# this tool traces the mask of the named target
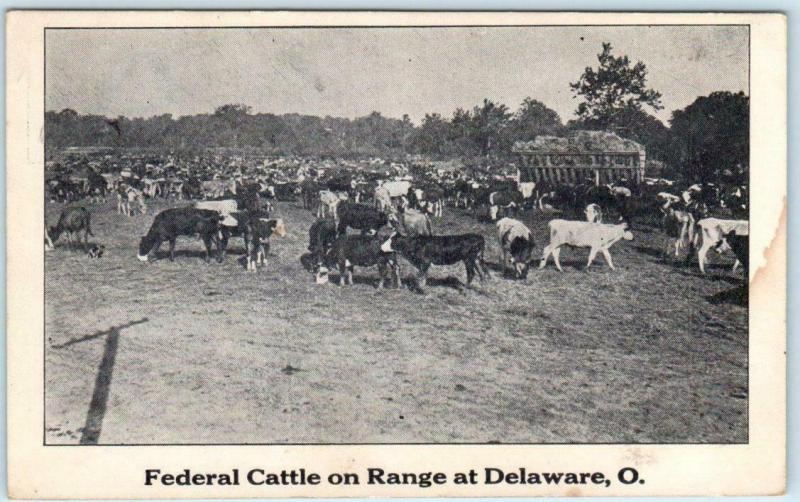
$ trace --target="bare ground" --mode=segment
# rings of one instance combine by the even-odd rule
[[[708,277],[663,255],[670,243],[660,231],[638,224],[634,241],[618,243],[611,251],[618,269],[611,272],[599,257],[591,271],[581,271],[587,250],[564,250],[562,274],[550,263],[544,271],[532,270],[526,282],[504,279],[497,271],[485,285],[465,290],[463,266],[433,268],[425,295],[406,289],[377,291],[377,270],[357,269],[355,287],[317,286],[298,260],[306,250],[311,214],[293,203],[279,203],[275,212],[286,220],[290,235],[273,241],[268,267],[252,275],[240,264],[241,240],[231,240],[232,253],[223,264],[202,262],[200,241],[180,239],[175,263],[166,260],[166,244],[157,262],[139,263],[135,257],[139,236],[146,232],[155,212],[130,218],[117,215],[111,202],[91,207],[94,241],[106,245],[106,255],[97,261],[61,246],[46,255],[46,440],[47,444],[278,443],[571,443],[623,442],[724,443],[747,442],[747,311],[740,298],[745,284],[742,272],[730,272],[731,258],[714,256]],[[495,264],[499,259],[494,226],[448,207],[444,219],[434,221],[435,233],[480,232],[488,238],[487,259]],[[537,238],[537,254],[547,241],[546,214],[526,217]],[[47,222],[55,222],[62,205],[47,204]],[[413,270],[405,263],[404,276]]]

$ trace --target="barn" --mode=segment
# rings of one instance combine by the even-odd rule
[[[582,183],[588,179],[592,179],[596,185],[626,180],[638,184],[643,180],[646,160],[646,149],[639,143],[623,138],[612,132],[580,130],[571,132],[567,137],[545,136],[538,136],[532,141],[515,143],[512,151],[519,156],[520,182],[540,182],[545,181],[558,184],[566,183],[573,184]]]

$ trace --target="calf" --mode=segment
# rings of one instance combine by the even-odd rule
[[[549,257],[552,253],[558,271],[562,271],[559,259],[561,246],[566,245],[574,247],[590,247],[590,252],[586,268],[590,267],[598,252],[602,253],[609,266],[613,271],[614,267],[608,248],[621,239],[632,240],[634,235],[628,230],[627,222],[615,225],[565,220],[551,220],[548,225],[550,232],[550,242],[544,249],[539,268],[544,268]]]
[[[531,255],[534,247],[534,241],[531,231],[521,221],[506,217],[497,222],[498,238],[502,254],[502,265],[504,274],[506,273],[509,257],[516,277],[518,279],[526,278],[531,259]]]
[[[395,253],[391,251],[383,251],[382,246],[382,240],[376,236],[354,235],[340,235],[332,244],[326,258],[326,264],[331,267],[338,267],[340,285],[353,284],[352,278],[354,266],[370,267],[377,265],[380,277],[378,288],[383,289],[385,281],[387,269],[391,268],[393,277],[396,278],[398,288],[402,286]]]
[[[394,232],[382,245],[381,249],[386,252],[398,252],[418,270],[418,279],[420,288],[425,286],[427,273],[431,265],[450,265],[460,262],[464,263],[467,276],[467,284],[470,285],[476,272],[482,282],[490,274],[483,259],[485,244],[483,236],[471,233],[456,235],[434,236],[403,236]]]
[[[724,246],[725,242],[725,235],[732,233],[741,236],[748,236],[749,232],[749,222],[746,220],[725,220],[714,218],[704,218],[697,222],[691,242],[690,251],[687,257],[687,264],[691,257],[693,249],[698,249],[697,255],[699,266],[701,273],[705,274],[705,268],[706,256],[709,250],[713,248],[719,252],[726,250]],[[734,271],[738,266],[739,260],[734,265]]]
[[[736,235],[736,229],[732,229],[724,236],[725,240],[735,254],[737,261],[741,263],[745,272],[745,277],[747,277],[749,265],[749,236],[745,235]]]
[[[94,236],[91,230],[89,211],[83,207],[74,207],[72,208],[65,208],[61,213],[57,224],[49,229],[49,235],[53,243],[57,242],[59,238],[62,234],[66,235],[69,247],[72,247],[73,242],[73,238],[77,238],[77,242],[82,248],[85,251],[88,246],[88,236]],[[83,233],[83,242],[81,242],[81,233]]]
[[[205,260],[208,264],[210,260],[212,242],[216,242],[218,254],[217,259],[221,263],[223,250],[221,241],[217,235],[220,229],[220,223],[223,218],[217,211],[186,207],[165,210],[157,214],[147,234],[141,238],[137,258],[143,262],[148,261],[148,255],[153,250],[158,251],[163,241],[169,241],[169,253],[170,261],[174,261],[174,252],[177,236],[190,236],[199,235],[205,245],[206,251]]]
[[[254,217],[247,220],[246,224],[245,241],[247,266],[247,270],[255,273],[258,265],[266,265],[266,255],[269,251],[270,243],[269,239],[274,235],[281,237],[286,236],[286,229],[282,219],[270,219]]]
[[[420,235],[432,235],[432,227],[430,217],[425,213],[421,211],[413,209],[406,209],[401,211],[399,221],[404,234],[409,236]]]
[[[366,205],[348,202],[345,201],[339,204],[336,211],[337,230],[340,235],[346,233],[347,226],[361,231],[362,235],[369,233],[373,234],[388,223],[388,216],[384,213]]]
[[[324,218],[327,214],[331,214],[335,219],[336,217],[337,209],[340,203],[347,200],[348,196],[346,192],[335,192],[328,190],[323,190],[319,192],[319,202],[317,210],[317,218]]]

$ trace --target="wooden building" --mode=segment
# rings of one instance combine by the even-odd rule
[[[545,181],[557,184],[578,184],[590,179],[597,185],[626,180],[637,184],[643,181],[646,158],[645,148],[638,143],[621,137],[613,133],[604,131],[573,131],[567,137],[539,136],[532,141],[515,143],[512,151],[519,156],[520,182],[540,182]]]

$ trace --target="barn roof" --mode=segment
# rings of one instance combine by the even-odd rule
[[[517,153],[631,153],[637,152],[642,153],[646,150],[642,145],[634,141],[623,138],[612,132],[602,131],[579,130],[570,132],[567,137],[548,136],[542,135],[538,136],[532,141],[519,141],[514,144],[513,151]]]

